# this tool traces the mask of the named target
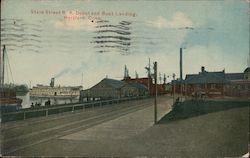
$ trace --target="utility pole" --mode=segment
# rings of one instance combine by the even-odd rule
[[[166,83],[166,74],[164,73],[163,82],[164,86]]]
[[[128,78],[127,77],[127,68],[125,64],[124,73],[124,79]]]
[[[183,78],[182,75],[183,67],[182,64],[183,66],[182,59],[182,48],[180,48],[180,80],[181,82]]]
[[[135,73],[135,77],[136,79],[140,77],[139,76],[136,70]]]
[[[150,90],[151,92],[150,85],[151,85],[150,82],[151,76],[151,74],[150,70],[151,72],[150,68],[151,70],[150,65],[150,59],[149,57],[149,61],[148,74],[148,86],[149,96],[150,94]]]
[[[162,79],[160,71],[159,74],[159,84],[163,83],[162,82],[161,83]]]
[[[182,98],[182,92],[183,94],[182,88],[183,90],[182,81],[183,79],[182,74],[183,68],[182,63],[183,65],[182,60],[182,48],[180,48],[180,95],[181,97],[179,98]]]
[[[154,107],[154,121],[156,125],[157,123],[157,62],[154,62],[154,73],[155,87],[155,92]]]
[[[183,73],[182,75],[183,71],[183,56],[182,58],[183,54],[183,48],[180,48],[180,93],[181,97],[180,98],[182,101],[184,88],[183,85]]]
[[[173,105],[175,102],[175,73],[173,73]]]

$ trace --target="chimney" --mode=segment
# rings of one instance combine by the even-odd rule
[[[50,87],[54,87],[55,79],[56,78],[51,78]]]
[[[201,72],[205,72],[205,67],[203,65],[201,68]]]
[[[183,80],[182,73],[182,48],[180,48],[180,80],[182,81]]]

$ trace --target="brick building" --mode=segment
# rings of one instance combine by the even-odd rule
[[[185,80],[182,81],[178,80],[172,81],[172,92],[174,88],[176,93],[181,93],[181,91],[183,95],[190,95],[188,96],[194,95],[205,95],[209,97],[222,96],[228,96],[245,97],[249,97],[250,91],[250,68],[248,67],[244,72],[240,73],[225,73],[225,70],[214,72],[209,72],[205,70],[205,67],[201,67],[201,71],[197,74],[187,74]]]
[[[139,83],[145,85],[149,90],[149,95],[155,95],[155,83],[154,85],[153,80],[150,76],[150,78],[146,77],[142,78],[133,78],[127,77],[122,80],[128,83]],[[167,92],[166,89],[166,84],[164,83],[162,84],[157,84],[157,94],[165,94]]]

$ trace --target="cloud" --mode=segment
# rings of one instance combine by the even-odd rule
[[[174,29],[186,27],[193,27],[193,23],[184,13],[180,12],[176,12],[172,17],[172,18],[168,20],[161,16],[160,15],[157,19],[153,20],[146,21],[146,25],[150,27],[152,27],[160,29],[168,28],[169,29]]]
[[[75,11],[69,12],[69,11],[64,15],[64,19],[62,20],[55,21],[54,26],[57,28],[65,29],[70,30],[80,30],[89,31],[93,31],[96,25],[94,18],[94,17],[83,16],[75,13],[77,12]]]

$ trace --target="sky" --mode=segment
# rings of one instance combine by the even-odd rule
[[[249,64],[249,0],[216,0],[212,1],[204,0],[180,0],[176,1],[170,0],[161,0],[157,1],[145,0],[129,1],[121,0],[27,0],[2,0],[1,5],[1,52],[5,44],[10,69],[5,72],[5,81],[32,86],[39,84],[49,85],[50,78],[55,77],[55,84],[63,86],[75,86],[82,85],[85,89],[91,87],[104,78],[122,79],[124,74],[124,66],[128,67],[130,77],[135,78],[135,70],[140,77],[147,77],[146,68],[150,57],[152,67],[154,61],[158,62],[158,70],[162,77],[164,73],[168,76],[167,82],[171,81],[173,73],[179,78],[179,53],[181,46],[183,50],[183,75],[200,72],[201,66],[205,66],[206,71],[221,71],[225,68],[225,72],[242,72]]]

